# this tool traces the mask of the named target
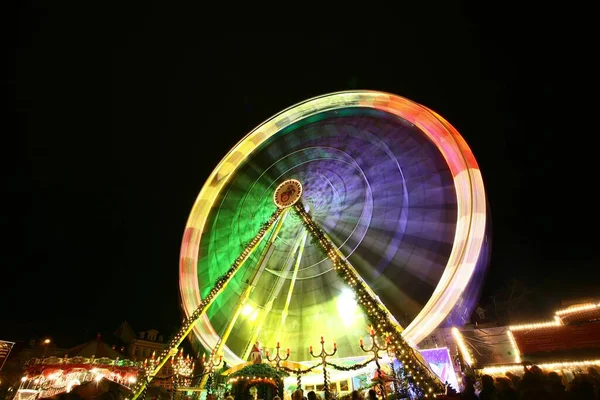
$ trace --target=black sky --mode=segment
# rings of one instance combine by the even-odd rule
[[[478,160],[486,183],[493,220],[492,260],[484,297],[512,277],[525,281],[553,299],[593,293],[598,289],[596,170],[595,71],[590,39],[576,21],[561,10],[545,10],[543,14],[497,6],[428,5],[378,29],[350,20],[328,32],[302,24],[296,32],[232,30],[231,26],[207,27],[210,19],[199,6],[182,7],[166,2],[106,9],[55,2],[24,2],[2,9],[7,28],[6,67],[2,79],[8,105],[3,112],[2,229],[0,292],[0,339],[24,339],[32,335],[55,335],[69,345],[102,330],[111,330],[126,318],[137,330],[154,326],[170,333],[179,321],[177,264],[181,237],[189,211],[207,176],[231,147],[251,129],[275,113],[302,100],[325,93],[353,88],[381,90],[401,95],[428,106],[447,118],[464,136]]]

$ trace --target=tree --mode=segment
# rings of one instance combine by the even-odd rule
[[[513,279],[500,288],[496,290],[494,294],[490,296],[492,307],[492,311],[498,322],[502,324],[506,324],[531,319],[534,313],[533,300],[536,290],[528,287],[523,281]]]

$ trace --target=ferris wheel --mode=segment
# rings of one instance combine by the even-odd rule
[[[309,360],[308,348],[322,336],[337,342],[340,358],[358,355],[357,345],[371,319],[358,302],[359,296],[339,272],[337,261],[342,260],[373,298],[385,308],[409,344],[416,345],[442,323],[463,298],[484,252],[486,229],[486,199],[482,177],[474,156],[463,138],[447,121],[433,111],[403,97],[376,91],[352,91],[328,94],[299,103],[270,118],[244,137],[219,163],[202,188],[189,217],[182,242],[180,264],[180,289],[184,311],[190,320],[198,316],[199,322],[188,326],[206,348],[219,349],[230,366],[246,361],[253,344],[258,340],[269,349],[278,341],[291,348],[296,361]],[[196,310],[207,307],[201,315]]]

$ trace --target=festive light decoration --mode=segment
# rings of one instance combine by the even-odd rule
[[[332,367],[337,370],[342,371],[356,371],[361,369],[365,367],[369,364],[375,360],[371,358],[361,363],[359,363],[349,366],[344,366],[332,363],[333,362],[327,362],[327,365]]]
[[[179,385],[188,386],[191,382],[190,377],[193,371],[194,365],[193,361],[190,359],[189,355],[184,357],[183,353],[183,349],[181,349],[178,355],[172,358],[171,359],[171,366],[174,372],[172,379],[173,379],[173,388],[171,394],[173,400],[177,399],[177,393]]]
[[[253,382],[266,382],[270,383],[274,385],[278,385],[278,384],[275,379],[255,376],[240,376],[238,377],[232,378],[228,380],[228,383],[235,383],[239,381],[245,380]]]
[[[281,366],[280,365],[281,361],[285,361],[289,358],[290,354],[290,350],[288,347],[285,358],[280,357],[280,342],[277,342],[276,347],[276,355],[272,358],[269,357],[269,353],[267,349],[265,356],[269,362],[275,362],[275,367],[277,371],[279,371]],[[279,396],[283,398],[283,394],[281,385],[280,384],[280,380],[277,380],[277,392]]]
[[[559,316],[555,314],[555,317],[553,321],[534,323],[524,324],[509,326],[509,329],[512,331],[529,330],[538,329],[561,326],[562,322]]]
[[[20,390],[35,390],[43,397],[55,396],[65,392],[70,392],[71,388],[82,383],[107,379],[131,388],[136,384],[136,376],[143,367],[143,363],[120,358],[112,359],[105,357],[100,358],[90,357],[64,357],[34,358],[26,361],[26,375],[21,378]]]
[[[266,363],[259,363],[255,364],[251,364],[239,370],[234,372],[229,375],[228,383],[235,385],[241,384],[244,386],[256,384],[270,384],[278,389],[282,387],[283,378],[288,375],[284,370],[277,369]]]
[[[325,349],[323,336],[321,336],[320,341],[321,346],[321,350],[319,354],[314,354],[312,346],[310,346],[309,351],[311,355],[316,358],[321,358],[321,363],[323,370],[323,388],[325,400],[331,400],[331,394],[329,386],[329,378],[327,370],[327,357],[331,357],[337,353],[337,346],[335,342],[333,344],[333,351],[329,354]]]
[[[557,316],[561,316],[566,315],[572,313],[590,310],[600,307],[600,303],[596,304],[592,303],[585,303],[587,304],[582,304],[570,307],[556,311],[555,314]]]
[[[552,362],[536,364],[539,367],[543,369],[551,369],[568,368],[579,367],[600,366],[600,359],[596,360],[576,361],[568,361]],[[523,369],[523,365],[519,364],[513,364],[511,365],[506,365],[486,367],[481,370],[483,374],[488,374],[492,375],[505,373],[506,371],[521,370]]]
[[[373,353],[373,360],[375,361],[377,374],[378,384],[380,388],[380,391],[382,398],[386,398],[385,386],[381,376],[381,366],[379,362],[380,357],[379,352],[386,352],[394,347],[390,343],[390,337],[386,335],[385,345],[378,345],[376,338],[376,333],[374,328],[370,326],[371,348],[365,349],[362,339],[360,341],[360,346],[363,351],[369,353]]]
[[[66,356],[62,357],[56,357],[41,358],[33,358],[28,360],[25,364],[27,367],[50,366],[59,366],[67,369],[71,369],[85,366],[89,368],[101,368],[116,367],[137,369],[143,366],[141,362],[118,358],[112,359],[105,357],[100,358],[90,357],[70,357]]]
[[[457,343],[464,361],[468,366],[472,366],[473,362],[470,352],[464,341],[464,339],[461,333],[458,328],[454,327],[451,330],[453,336]]]
[[[178,386],[189,386],[191,383],[191,376],[194,370],[195,364],[188,354],[184,356],[182,348],[171,359],[170,366],[174,374],[153,379],[166,380],[171,380],[172,386],[171,395],[171,399],[177,399]],[[156,352],[154,351],[149,359],[144,359],[141,379],[145,379],[149,374],[153,372],[159,363],[159,359],[156,358]]]
[[[507,334],[515,355],[515,359],[514,361],[515,363],[519,363],[521,362],[520,351],[517,344],[513,334],[510,328],[507,332]]]
[[[283,367],[278,370],[274,367],[265,363],[261,364],[251,364],[229,375],[229,382],[234,382],[237,380],[249,380],[261,378],[269,379],[275,382],[275,380],[284,378],[289,375],[285,372]]]
[[[302,389],[302,379],[301,381],[302,376],[311,372],[315,369],[322,365],[319,363],[305,369],[293,369],[285,367],[281,367],[281,371],[282,370],[288,373],[295,374],[297,377],[297,388],[295,389]]]
[[[215,354],[215,350],[213,349],[209,358],[208,362],[205,361],[205,356],[203,353],[202,359],[202,363],[205,367],[204,368],[203,378],[199,386],[202,389],[206,384],[207,393],[212,393],[212,387],[214,383],[215,377],[214,379],[214,374],[217,366],[221,365],[223,358],[221,354],[216,362],[217,358]],[[205,381],[204,377],[208,378]]]

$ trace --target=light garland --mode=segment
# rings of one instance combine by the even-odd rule
[[[455,327],[453,327],[451,331],[453,336],[457,343],[464,360],[469,367],[473,364],[473,360],[469,351],[467,347],[461,332]]]
[[[521,361],[521,354],[513,334],[511,330],[507,330],[507,334],[515,355],[515,363],[520,363]]]
[[[556,311],[555,314],[556,316],[560,316],[577,312],[591,310],[600,307],[600,303],[596,304],[592,303],[585,303],[587,304],[582,304],[570,307]]]
[[[582,367],[589,366],[600,365],[600,359],[595,360],[579,361],[556,362],[536,364],[535,365],[543,369],[552,369],[568,367]],[[511,364],[513,365],[504,365],[498,366],[486,367],[481,370],[484,374],[490,374],[490,375],[502,373],[513,370],[519,370],[523,368],[523,365]]]
[[[313,221],[300,202],[293,205],[302,221],[311,234],[317,241],[327,256],[332,261],[334,269],[353,291],[359,304],[363,309],[374,327],[390,340],[396,350],[396,357],[404,366],[406,372],[407,379],[423,392],[423,397],[428,398],[430,393],[436,392],[443,393],[443,387],[436,375],[424,364],[419,360],[413,348],[408,345],[402,336],[402,332],[399,324],[367,284],[356,272],[322,230]]]
[[[252,376],[254,377],[246,376],[240,376],[238,377],[230,378],[227,383],[235,383],[241,380],[256,381],[262,381],[271,383],[275,385],[277,385],[276,384],[275,380],[271,378],[260,377]]]
[[[600,308],[600,303],[587,303],[583,304],[572,306],[562,309],[555,311],[554,319],[550,321],[522,324],[509,326],[510,331],[541,329],[555,327],[559,326],[564,325],[563,321],[561,317],[571,314],[584,311],[594,310]]]
[[[536,323],[524,324],[509,326],[510,331],[514,331],[539,329],[553,327],[557,327],[563,325],[561,320],[559,316],[555,315],[554,320],[550,321]]]

